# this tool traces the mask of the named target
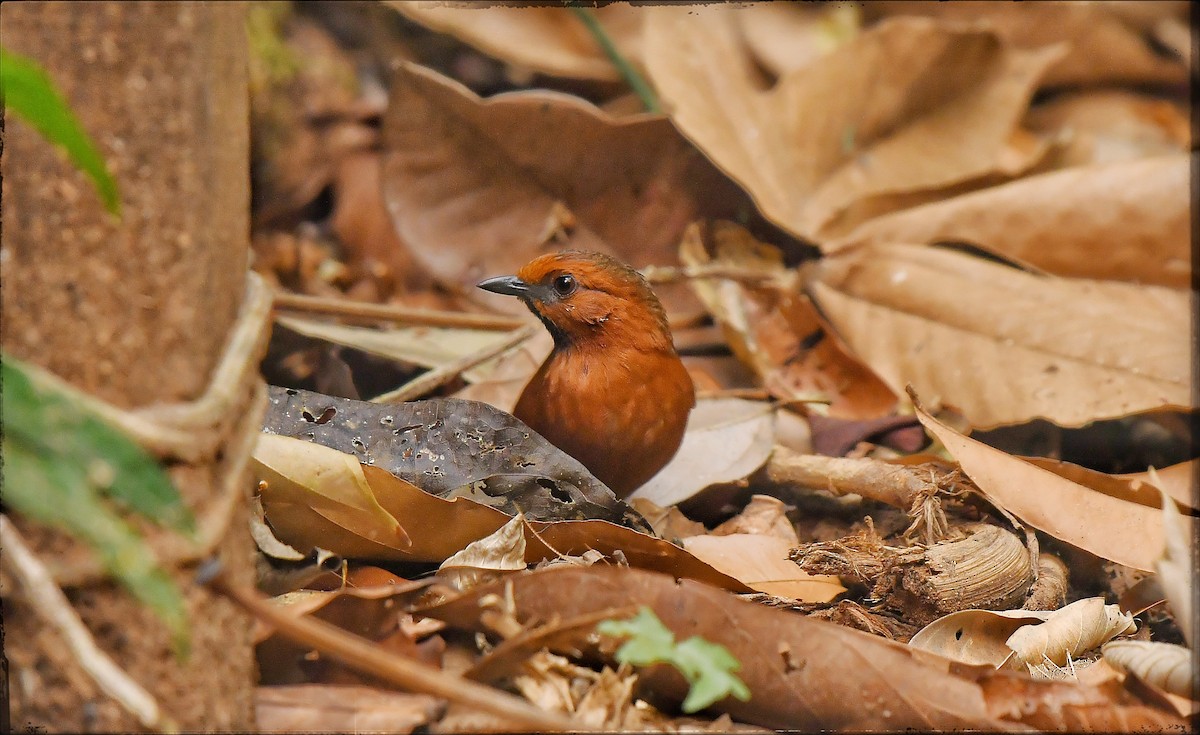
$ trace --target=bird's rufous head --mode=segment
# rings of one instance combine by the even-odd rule
[[[605,348],[618,346],[644,350],[674,350],[664,310],[646,280],[637,270],[603,253],[583,251],[566,251],[539,256],[522,267],[516,275],[491,278],[477,284],[482,290],[519,297],[551,332],[557,349],[583,345]]]

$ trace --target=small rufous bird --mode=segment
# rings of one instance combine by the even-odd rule
[[[693,383],[674,348],[664,309],[645,279],[636,270],[605,254],[570,250],[541,256],[524,265],[515,276],[494,277],[477,284],[482,290],[519,297],[550,331],[555,347],[522,392],[513,414],[579,462],[623,499],[651,478],[674,456],[681,443],[689,413],[696,401]]]

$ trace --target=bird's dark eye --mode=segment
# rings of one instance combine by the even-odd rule
[[[554,290],[559,296],[564,297],[568,296],[576,290],[577,286],[575,278],[567,273],[556,277],[552,282],[552,286]]]

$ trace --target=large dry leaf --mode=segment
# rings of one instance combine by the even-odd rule
[[[621,75],[584,24],[566,8],[492,5],[469,6],[438,2],[392,2],[386,4],[409,18],[433,30],[449,34],[497,58],[522,68],[556,76],[609,81],[619,80]],[[622,2],[595,8],[596,18],[622,54],[628,58],[638,58],[641,45],[641,12]]]
[[[1190,698],[1196,697],[1196,689],[1192,652],[1183,646],[1147,641],[1125,640],[1109,642],[1102,647],[1104,659],[1120,670],[1134,673],[1144,681],[1169,693]]]
[[[990,499],[1033,527],[1096,555],[1137,569],[1151,571],[1164,545],[1162,511],[1099,492],[965,436],[933,418],[918,405],[916,411],[919,419],[961,465],[963,471]],[[1183,522],[1194,534],[1199,528],[1194,518],[1186,517]]]
[[[359,464],[353,456],[313,443],[285,437],[264,435],[255,452],[257,479],[266,483],[259,492],[267,519],[281,542],[302,548],[320,546],[345,557],[396,561],[441,562],[475,542],[492,534],[510,522],[510,517],[490,506],[462,496],[450,500],[432,495],[380,468]],[[592,550],[611,556],[619,551],[630,564],[701,580],[705,583],[740,592],[750,591],[749,587],[669,542],[603,520],[524,523],[525,562],[533,563],[566,555],[581,555]]]
[[[473,286],[485,277],[515,272],[525,262],[547,250],[575,247],[610,252],[637,266],[675,262],[675,246],[685,225],[701,213],[734,213],[747,206],[745,196],[682,137],[665,117],[645,115],[616,120],[580,98],[558,93],[535,91],[504,94],[482,100],[458,83],[420,66],[405,63],[395,70],[385,125],[384,191],[396,229],[416,258],[444,283],[466,288],[469,296],[500,310],[525,310],[518,300],[486,294]],[[659,291],[671,307],[674,293],[687,294],[682,287]]]
[[[1063,426],[1080,426],[1096,419],[1116,417],[1143,410],[1190,406],[1190,307],[1187,293],[1158,287],[1039,276],[948,249],[898,245],[852,248],[827,257],[812,270],[808,292],[851,349],[898,393],[909,383],[926,399],[949,403],[960,409],[972,425],[981,428],[1045,418]]]
[[[1032,177],[872,219],[829,246],[831,250],[857,244],[930,243],[941,241],[970,242],[1058,275],[1130,281],[1186,288],[1191,280],[1190,156],[1181,154],[1063,170]]]
[[[1196,522],[1191,522],[1182,515],[1164,492],[1162,498],[1162,520],[1164,528],[1164,548],[1155,563],[1155,569],[1158,573],[1162,588],[1185,640],[1190,645],[1195,645],[1192,614],[1194,609],[1195,586],[1195,566]]]
[[[735,18],[740,28],[743,41],[760,64],[776,76],[804,67],[843,44],[851,40],[859,33],[861,9],[853,5],[838,3],[790,3],[760,2],[739,6]]]
[[[889,388],[865,366],[851,355],[796,286],[796,273],[784,266],[781,251],[754,238],[749,232],[731,222],[717,221],[704,228],[699,222],[688,227],[680,246],[680,259],[689,266],[723,268],[761,275],[764,282],[759,284],[723,279],[695,279],[692,285],[698,297],[722,328],[727,341],[738,359],[755,371],[764,386],[776,397],[786,400],[826,402],[828,415],[839,418],[868,419],[890,414],[897,401]]]
[[[1022,705],[1029,711],[1045,711],[1066,695],[1109,704],[1113,716],[1123,716],[1129,708],[1109,693],[1078,685],[1050,686],[1050,682],[1030,682],[1020,694],[1005,699],[1010,708],[993,718],[976,672],[960,671],[960,664],[881,638],[783,610],[752,604],[701,584],[636,570],[593,567],[583,569],[558,567],[520,575],[480,588],[446,603],[415,611],[470,630],[481,630],[480,610],[492,600],[511,600],[509,611],[522,623],[570,619],[611,610],[614,616],[627,614],[630,605],[648,605],[680,641],[695,634],[726,647],[742,665],[738,674],[752,691],[748,703],[728,698],[713,705],[713,711],[727,712],[739,721],[788,730],[1008,729],[1023,721]],[[669,666],[640,671],[649,690],[681,702],[688,686]],[[565,647],[580,649],[587,630]],[[1179,720],[1163,717],[1159,724]]]
[[[760,90],[751,61],[739,46],[734,21],[737,10],[729,6],[647,8],[646,45],[648,70],[676,125],[724,170],[745,187],[766,217],[802,237],[817,238],[854,204],[902,194],[938,190],[994,174],[1016,175],[1044,152],[1039,146],[1011,145],[1036,83],[1047,66],[1062,53],[1061,47],[1024,52],[1007,47],[991,32],[944,27],[922,18],[885,21],[804,68],[785,74],[773,89]],[[886,204],[874,200],[870,210],[877,214]]]
[[[1055,473],[1073,482],[1112,496],[1152,508],[1161,508],[1160,489],[1181,506],[1196,509],[1197,501],[1193,496],[1191,483],[1198,460],[1180,463],[1154,472],[1153,476],[1149,473],[1139,473],[1120,475],[1111,475],[1062,461],[1039,457],[1023,457],[1030,463]]]
[[[974,24],[993,29],[1007,41],[1017,46],[1032,48],[1065,41],[1070,51],[1050,68],[1043,81],[1044,85],[1077,85],[1107,83],[1138,83],[1183,84],[1187,77],[1187,67],[1177,59],[1167,58],[1155,50],[1147,32],[1158,19],[1186,16],[1187,3],[1051,2],[1015,3],[1004,0],[988,2],[904,2],[870,3],[866,9],[871,15],[925,15],[944,20]]]
[[[660,506],[675,505],[714,484],[741,480],[762,465],[770,454],[775,443],[775,409],[765,404],[737,398],[700,400],[690,414],[682,443],[676,454],[666,466],[634,493],[633,497],[649,500]]]

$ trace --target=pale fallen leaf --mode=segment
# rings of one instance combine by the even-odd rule
[[[855,354],[899,394],[909,383],[927,400],[952,404],[976,427],[985,428],[1043,417],[1068,428],[1143,410],[1186,407],[1191,404],[1190,310],[1188,293],[1157,287],[1041,276],[944,248],[896,245],[856,247],[824,258],[811,271],[807,291]]]
[[[695,536],[682,539],[685,548],[693,555],[755,590],[776,596],[806,602],[828,602],[847,590],[834,575],[811,575],[804,572],[788,556],[794,544],[774,536],[738,533],[723,536],[709,535]]]
[[[1162,520],[1164,531],[1164,545],[1159,558],[1155,560],[1154,566],[1159,575],[1161,586],[1184,638],[1189,645],[1194,645],[1193,634],[1193,604],[1196,580],[1194,567],[1196,530],[1194,519],[1189,523],[1164,491],[1162,497]]]
[[[1029,611],[1023,610],[1001,611],[971,609],[953,612],[930,623],[913,635],[908,644],[913,647],[973,665],[984,664],[999,668],[1006,666],[1016,668],[1013,650],[1005,643],[1017,629],[1032,623],[1045,621],[1051,613],[1046,611]]]
[[[849,207],[872,199],[872,215],[886,208],[883,197],[942,189],[993,174],[1014,175],[1034,163],[1045,151],[1036,145],[1019,152],[1010,146],[1040,75],[1064,51],[1060,47],[1025,51],[1006,46],[990,31],[944,26],[926,19],[898,18],[882,22],[810,64],[785,75],[769,91],[759,88],[753,63],[739,45],[733,6],[657,7],[646,8],[646,67],[675,124],[708,156],[748,190],[764,216],[795,234],[810,239],[852,226]]]
[[[1163,99],[1123,90],[1101,89],[1082,91],[1057,97],[1032,108],[1023,121],[1026,128],[1055,142],[1058,149],[1050,154],[1055,168],[1093,164],[1100,164],[1187,152],[1192,145],[1187,113],[1181,106]]]
[[[969,23],[993,29],[1008,42],[1018,47],[1033,48],[1063,42],[1069,50],[1047,73],[1042,83],[1046,86],[1082,85],[1108,83],[1182,84],[1186,81],[1187,67],[1177,59],[1165,58],[1148,41],[1148,29],[1158,17],[1186,14],[1186,3],[1094,3],[1060,2],[1016,3],[999,0],[988,2],[915,2],[906,0],[902,2],[870,3],[866,8],[870,15],[924,15],[947,21]],[[1139,15],[1137,6],[1143,6]]]
[[[473,7],[442,2],[393,2],[385,3],[410,19],[438,32],[449,34],[497,58],[525,69],[563,77],[609,81],[619,80],[621,75],[583,23],[565,7],[507,7],[499,5]],[[595,8],[596,18],[624,56],[635,59],[639,56],[641,44],[641,10],[621,2]]]
[[[1159,510],[1098,492],[963,435],[938,421],[917,405],[915,409],[919,420],[945,447],[960,464],[963,471],[991,500],[1033,527],[1103,558],[1146,571],[1151,571],[1164,543],[1163,515]],[[1198,530],[1195,518],[1186,518],[1184,522],[1194,533]]]
[[[739,6],[734,18],[740,29],[742,39],[758,62],[776,76],[804,67],[855,37],[860,31],[860,9],[852,4],[768,3],[754,3]]]
[[[1180,154],[1062,170],[1031,177],[871,219],[828,246],[830,251],[858,244],[968,242],[1061,276],[1133,281],[1182,288],[1191,284],[1191,214],[1189,192],[1191,158]]]
[[[661,506],[675,505],[714,484],[743,479],[765,462],[774,444],[774,409],[767,404],[731,398],[700,400],[690,414],[682,445],[672,460],[643,486],[633,493],[632,497],[648,499]]]
[[[438,568],[439,577],[449,580],[457,589],[462,590],[502,573],[526,569],[525,517],[520,513],[491,534],[471,543],[445,560]]]
[[[1172,694],[1190,698],[1196,694],[1192,651],[1182,646],[1148,641],[1122,640],[1106,643],[1102,648],[1104,659],[1120,670],[1131,672],[1147,683]]]
[[[657,535],[673,542],[677,539],[685,537],[705,534],[707,530],[704,524],[690,520],[675,505],[663,507],[646,498],[636,497],[628,501],[630,506],[641,514],[651,526]]]
[[[1079,600],[1051,613],[1042,623],[1023,626],[1014,631],[1006,642],[1022,663],[1033,666],[1049,661],[1061,666],[1100,646],[1117,636],[1134,634],[1137,628],[1132,616],[1122,612],[1118,605],[1105,605],[1102,596]]]

